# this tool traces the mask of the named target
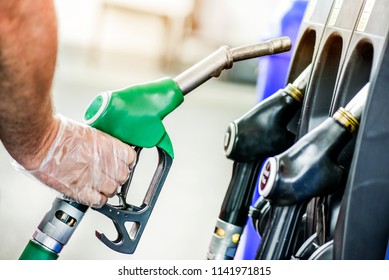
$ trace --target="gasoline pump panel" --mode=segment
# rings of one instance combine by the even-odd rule
[[[312,72],[306,91],[301,114],[294,127],[298,135],[295,144],[305,148],[310,145],[302,145],[300,139],[315,139],[311,134],[331,116],[344,124],[350,121],[344,112],[353,107],[348,103],[364,88],[368,95],[361,112],[361,118],[357,120],[356,127],[348,140],[336,154],[332,154],[331,162],[340,168],[339,186],[329,194],[322,195],[287,205],[279,205],[275,202],[271,204],[271,216],[268,221],[256,259],[384,259],[387,249],[389,230],[389,174],[386,168],[389,162],[389,150],[388,142],[389,128],[387,124],[389,100],[386,92],[389,85],[389,48],[388,43],[389,21],[387,17],[389,10],[386,0],[311,0],[302,23],[289,71],[288,81],[293,80],[300,71],[311,62]],[[306,173],[311,171],[313,166],[306,166]],[[293,161],[302,160],[294,155]],[[284,168],[294,164],[286,162]],[[310,187],[299,183],[298,187]],[[325,171],[319,168],[317,172]]]

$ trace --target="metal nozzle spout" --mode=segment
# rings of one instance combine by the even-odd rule
[[[218,50],[177,76],[174,80],[180,88],[183,94],[185,95],[208,80],[213,77],[218,77],[224,69],[232,68],[233,62],[240,61],[257,57],[289,51],[292,45],[291,40],[287,37],[281,37],[256,44],[247,46],[239,47],[231,49],[226,46],[221,47]]]
[[[312,72],[312,63],[305,68],[305,69],[294,81],[292,84],[294,87],[301,91],[305,91],[307,85],[309,81],[311,70]]]
[[[346,106],[345,108],[340,108],[334,113],[333,118],[335,119],[351,132],[354,132],[359,126],[359,124],[367,99],[369,88],[370,83],[367,83],[351,100]]]
[[[291,96],[296,100],[299,102],[302,102],[304,97],[306,88],[309,81],[310,76],[312,68],[312,63],[305,68],[305,69],[294,81],[292,84],[288,84],[286,88],[286,90],[290,96]]]
[[[231,49],[232,57],[234,62],[253,58],[257,57],[285,52],[290,50],[292,45],[291,41],[289,37],[282,37],[266,41],[259,44],[244,46]]]
[[[345,109],[357,119],[360,120],[367,99],[369,88],[370,83],[367,83],[350,101],[346,106]]]

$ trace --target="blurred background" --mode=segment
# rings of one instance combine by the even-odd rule
[[[277,21],[293,1],[242,0],[238,1],[210,0],[86,0],[56,0],[59,32],[58,63],[53,88],[54,103],[58,112],[78,121],[82,121],[84,112],[88,105],[98,93],[140,83],[147,82],[167,76],[174,77],[224,44],[233,47],[256,43],[279,32]],[[122,255],[111,250],[94,237],[94,230],[100,230],[112,239],[116,238],[113,223],[105,217],[91,209],[87,212],[72,238],[60,255],[60,259],[205,259],[209,244],[222,201],[230,179],[232,163],[223,155],[223,138],[228,124],[252,108],[257,101],[258,59],[236,64],[219,78],[211,80],[187,95],[183,104],[163,121],[172,141],[175,152],[174,162],[158,201],[138,247],[134,255]],[[13,169],[8,153],[1,146],[0,153],[0,222],[1,226],[0,259],[17,259],[46,212],[50,209],[56,193]],[[156,164],[154,155],[151,151],[140,158],[141,167],[136,173],[137,184],[132,198],[137,200],[147,188]]]

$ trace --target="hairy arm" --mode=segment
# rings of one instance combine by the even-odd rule
[[[27,169],[37,168],[50,147],[57,133],[59,124],[54,118],[50,91],[56,62],[57,46],[57,29],[53,3],[49,0],[37,0],[35,1],[0,1],[0,137],[4,146],[13,158]]]
[[[52,0],[24,0],[10,1],[0,0],[0,139],[8,152],[17,163],[22,166],[22,171],[31,174],[46,185],[81,203],[98,207],[106,203],[107,199],[116,193],[119,185],[123,184],[128,176],[130,164],[135,160],[136,154],[129,146],[106,134],[88,126],[78,123],[59,115],[54,115],[51,96],[51,88],[55,68],[57,51],[57,33],[56,18]]]

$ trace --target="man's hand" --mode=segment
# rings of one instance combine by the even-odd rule
[[[25,172],[31,174],[44,184],[60,192],[82,204],[95,207],[100,207],[106,203],[109,198],[116,194],[118,187],[124,183],[129,175],[130,167],[134,162],[136,158],[136,153],[131,147],[105,133],[93,128],[58,115],[55,120],[59,125],[58,132],[56,136],[47,148],[42,144],[45,155],[43,159],[36,158],[29,161],[29,166],[39,166],[35,169],[29,170],[25,168],[21,170]]]
[[[136,154],[129,146],[110,136],[85,125],[77,123],[63,117],[54,117],[51,90],[56,61],[57,49],[57,28],[56,17],[52,0],[37,0],[35,1],[0,1],[0,139],[8,152],[23,169],[32,174],[45,184],[72,198],[81,203],[91,206],[101,207],[108,198],[116,193],[118,186],[124,182],[128,176],[130,164],[134,161]]]

